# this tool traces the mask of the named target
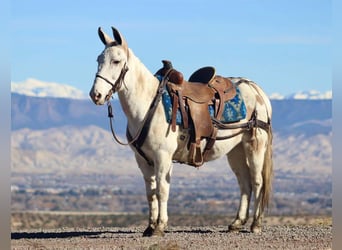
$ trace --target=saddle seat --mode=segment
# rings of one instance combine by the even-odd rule
[[[162,61],[164,67],[156,73],[164,77],[168,77],[167,87],[172,99],[172,110],[171,127],[172,131],[176,132],[176,115],[178,108],[181,112],[184,130],[190,128],[189,155],[188,164],[198,167],[203,165],[206,155],[214,144],[217,132],[217,128],[213,125],[210,114],[208,110],[208,105],[214,105],[215,109],[214,117],[220,121],[224,108],[224,103],[233,98],[236,94],[236,89],[232,82],[227,78],[215,75],[215,68],[211,67],[203,67],[196,71],[190,76],[189,81],[184,80],[182,73],[174,69],[170,61]],[[207,142],[203,151],[201,148],[201,139],[206,138]]]
[[[189,78],[188,82],[194,82],[203,83],[205,84],[210,82],[215,75],[215,68],[210,66],[206,66],[208,67],[203,67],[194,72]]]

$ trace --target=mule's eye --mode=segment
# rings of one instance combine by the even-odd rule
[[[118,60],[113,60],[115,59],[111,60],[111,64],[119,64],[121,62]]]

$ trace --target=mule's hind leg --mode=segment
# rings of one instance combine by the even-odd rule
[[[238,212],[234,221],[229,226],[229,231],[234,231],[241,230],[243,225],[247,222],[249,215],[249,207],[252,188],[251,183],[250,173],[247,164],[245,152],[241,142],[232,150],[228,154],[228,161],[232,170],[235,174],[237,178],[240,189],[241,194],[240,195],[240,203]]]
[[[267,132],[261,129],[257,129],[253,128],[252,137],[251,135],[250,139],[244,142],[244,146],[248,162],[251,179],[252,187],[254,195],[254,213],[253,222],[251,226],[251,231],[256,233],[261,232],[261,228],[264,205],[262,201],[264,193],[263,185],[264,185],[263,169],[264,165],[265,154],[267,147],[267,139],[268,137]]]
[[[140,169],[143,175],[145,183],[146,195],[149,207],[149,221],[148,226],[145,230],[143,234],[143,236],[152,236],[157,225],[158,221],[159,208],[157,196],[156,191],[156,179],[154,171],[154,167],[148,164],[140,155],[136,155],[137,162]]]

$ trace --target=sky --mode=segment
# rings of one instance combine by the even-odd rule
[[[12,82],[23,82],[29,78],[70,85],[88,93],[92,85],[97,68],[96,58],[104,48],[97,34],[97,29],[100,25],[111,36],[111,26],[116,27],[124,37],[136,56],[143,62],[153,74],[162,66],[161,60],[166,59],[171,60],[175,68],[182,72],[187,79],[192,72],[201,67],[210,65],[215,67],[217,74],[224,76],[243,76],[257,82],[267,94],[278,93],[286,95],[301,91],[316,90],[324,92],[332,89],[332,3],[328,0],[210,0],[191,0],[159,1],[155,0],[135,1],[86,1],[74,0],[42,1],[34,0],[26,1],[12,0],[10,8],[10,32],[11,36],[10,47],[11,75]]]

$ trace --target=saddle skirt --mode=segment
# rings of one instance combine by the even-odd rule
[[[223,123],[231,123],[238,122],[246,118],[247,110],[243,99],[240,92],[239,87],[235,86],[236,90],[236,94],[234,98],[224,103],[224,108],[222,116],[220,120]],[[171,123],[172,111],[172,103],[169,91],[165,88],[162,95],[162,102],[164,107],[166,118],[168,123]],[[179,109],[177,109],[176,118],[176,125],[182,125],[183,122],[181,113]],[[211,117],[214,117],[215,112],[215,108],[213,104],[208,105],[208,110]]]

